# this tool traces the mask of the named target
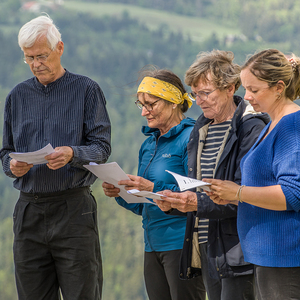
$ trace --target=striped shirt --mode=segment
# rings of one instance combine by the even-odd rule
[[[222,123],[213,125],[209,125],[208,132],[205,141],[203,149],[201,155],[201,170],[202,178],[213,178],[214,170],[216,166],[216,162],[217,156],[224,139],[224,137],[231,123],[231,120],[228,120]],[[198,225],[198,233],[199,243],[205,243],[208,239],[208,235],[209,219],[200,218]]]
[[[54,192],[91,185],[95,181],[96,177],[82,166],[90,162],[105,163],[110,154],[110,120],[105,106],[106,102],[102,91],[97,83],[87,77],[66,72],[62,77],[46,86],[43,85],[34,77],[19,84],[8,94],[6,101],[4,114],[3,147],[0,152],[4,171],[8,176],[15,178],[14,187],[24,192],[31,193],[43,193]],[[17,178],[10,172],[10,161],[9,152],[31,152],[40,149],[50,143],[54,147],[65,146],[72,147],[74,154],[73,160],[65,166],[55,171],[51,170],[45,165],[36,165],[24,176]]]

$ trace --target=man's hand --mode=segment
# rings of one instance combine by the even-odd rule
[[[11,171],[15,176],[20,177],[21,177],[27,173],[33,166],[33,164],[28,164],[25,162],[20,162],[14,159],[13,158],[10,162],[10,167]]]
[[[55,150],[55,152],[51,154],[46,156],[45,158],[48,162],[47,166],[48,166],[49,169],[56,170],[65,166],[68,162],[72,160],[74,154],[72,148],[67,146],[63,146],[61,147],[57,147],[53,150]]]

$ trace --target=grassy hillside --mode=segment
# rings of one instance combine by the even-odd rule
[[[217,38],[222,38],[229,34],[234,35],[239,35],[241,32],[239,28],[236,28],[225,26],[216,23],[204,18],[184,16],[157,10],[130,5],[113,3],[94,3],[79,1],[72,1],[64,0],[64,7],[67,9],[80,12],[90,13],[95,16],[113,15],[116,16],[121,15],[126,11],[131,18],[136,18],[145,25],[151,29],[156,29],[163,25],[161,24],[166,24],[175,32],[180,31],[185,37],[190,38],[194,41],[200,42],[210,37],[212,33],[216,33]]]

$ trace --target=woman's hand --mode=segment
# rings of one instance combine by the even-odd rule
[[[240,186],[237,184],[231,181],[226,180],[210,179],[202,179],[203,181],[211,184],[211,191],[206,193],[210,198],[211,200],[217,204],[221,205],[232,204],[238,204],[238,191]]]
[[[171,210],[172,208],[171,203],[167,201],[154,199],[153,200],[162,211],[166,212]],[[162,195],[162,192],[158,192],[161,193]]]
[[[154,184],[154,183],[148,180],[143,178],[143,177],[131,175],[126,175],[131,179],[129,180],[122,180],[117,183],[120,185],[125,185],[125,189],[127,190],[136,189],[140,191],[148,191],[153,192]]]
[[[196,193],[188,191],[180,193],[173,192],[168,190],[164,190],[166,191],[159,192],[157,193],[162,194],[167,197],[163,197],[164,200],[154,200],[163,211],[167,211],[173,208],[185,213],[193,211],[197,211],[197,197]]]
[[[103,188],[103,190],[106,196],[111,197],[118,197],[120,192],[120,189],[115,187],[115,186],[106,182],[103,182],[102,186]]]

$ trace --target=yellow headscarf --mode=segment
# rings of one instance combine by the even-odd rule
[[[141,92],[150,94],[171,102],[177,104],[183,104],[185,99],[186,100],[188,101],[188,107],[191,107],[193,102],[192,101],[188,96],[188,92],[182,95],[181,91],[179,89],[173,85],[167,82],[151,77],[144,77],[144,78],[140,85],[139,85],[137,93]]]

